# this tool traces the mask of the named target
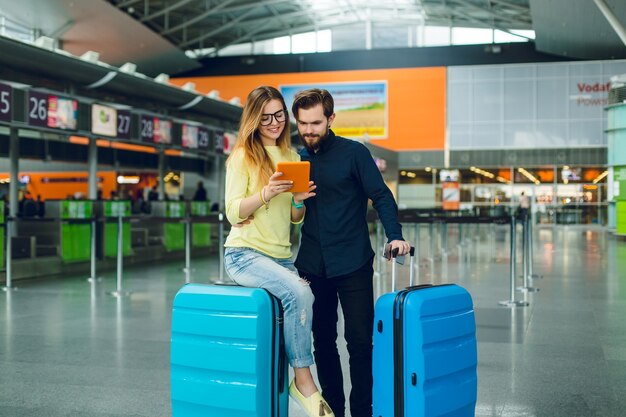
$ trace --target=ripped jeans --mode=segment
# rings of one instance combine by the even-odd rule
[[[263,288],[281,300],[284,312],[284,333],[286,352],[291,366],[295,368],[302,368],[311,366],[314,362],[312,352],[312,306],[314,298],[308,283],[299,277],[291,259],[282,259],[274,258],[249,248],[225,248],[225,267],[227,274],[240,286]]]

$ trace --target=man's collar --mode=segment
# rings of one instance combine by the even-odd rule
[[[321,142],[319,152],[325,152],[331,146],[334,141],[336,137],[332,129],[329,129],[329,132],[327,137]]]

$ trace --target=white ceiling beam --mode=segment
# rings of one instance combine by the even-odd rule
[[[614,13],[609,7],[604,0],[594,0],[596,4],[613,29],[626,46],[626,30],[620,21]]]
[[[176,3],[166,7],[158,11],[148,15],[141,18],[140,21],[143,22],[154,19],[155,18],[168,13],[189,3],[195,0],[181,0]]]
[[[119,3],[116,5],[119,9],[127,7],[132,5],[141,1],[142,0],[127,0],[127,1],[120,3]]]
[[[256,24],[265,22],[273,18],[270,16],[266,16],[242,21],[253,10],[251,9],[245,14],[241,15],[237,18],[214,30],[203,34],[193,39],[180,44],[179,46],[183,47],[191,45],[223,31],[227,30],[239,23],[244,27],[254,27]],[[308,16],[312,13],[308,10],[304,10],[290,13],[285,13],[281,16],[286,19],[291,19],[304,16]],[[320,13],[316,16],[325,18],[340,13],[336,8],[329,8],[319,12],[328,12],[326,13]],[[283,31],[293,30],[294,28],[287,28]],[[299,26],[295,29],[299,30]]]
[[[291,0],[267,0],[255,3],[230,7],[225,7],[230,4],[235,0],[224,0],[222,3],[188,20],[183,23],[161,32],[161,35],[167,35],[192,25],[210,16],[218,15],[235,12],[248,9],[256,9],[268,5],[282,3],[291,3]]]

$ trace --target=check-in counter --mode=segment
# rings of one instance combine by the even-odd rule
[[[122,219],[122,238],[123,256],[129,256],[133,254],[131,243],[131,224],[129,220],[131,213],[131,202],[126,200],[120,201],[98,201],[96,204],[96,216],[103,220],[98,223],[98,229],[97,236],[99,237],[97,247],[98,258],[116,258],[118,250],[118,231],[119,227],[118,223],[120,216]]]
[[[184,220],[186,213],[186,204],[182,201],[157,201],[152,203],[152,216],[164,218],[164,221],[159,226],[162,231],[161,235],[163,245],[167,251],[183,250],[185,246],[185,226],[182,221],[176,223],[175,219]]]
[[[190,210],[192,221],[192,247],[197,248],[207,248],[211,246],[212,241],[211,237],[212,229],[210,223],[198,223],[194,222],[194,218],[207,218],[210,214],[210,203],[201,201],[192,201],[190,204]]]
[[[54,220],[50,223],[37,223],[38,229],[34,235],[38,237],[46,235],[51,239],[45,239],[55,243],[54,234],[56,228],[58,235],[58,253],[62,261],[67,263],[72,262],[81,262],[90,260],[91,236],[91,219],[93,215],[93,201],[56,200],[58,201],[46,201],[46,218]],[[20,227],[20,235],[22,231]]]

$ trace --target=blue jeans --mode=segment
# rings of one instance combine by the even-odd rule
[[[265,289],[281,300],[284,312],[284,333],[286,352],[291,366],[295,368],[302,368],[311,366],[314,362],[312,352],[312,308],[314,297],[307,281],[299,277],[291,259],[277,259],[248,248],[225,248],[225,271],[238,285]]]

